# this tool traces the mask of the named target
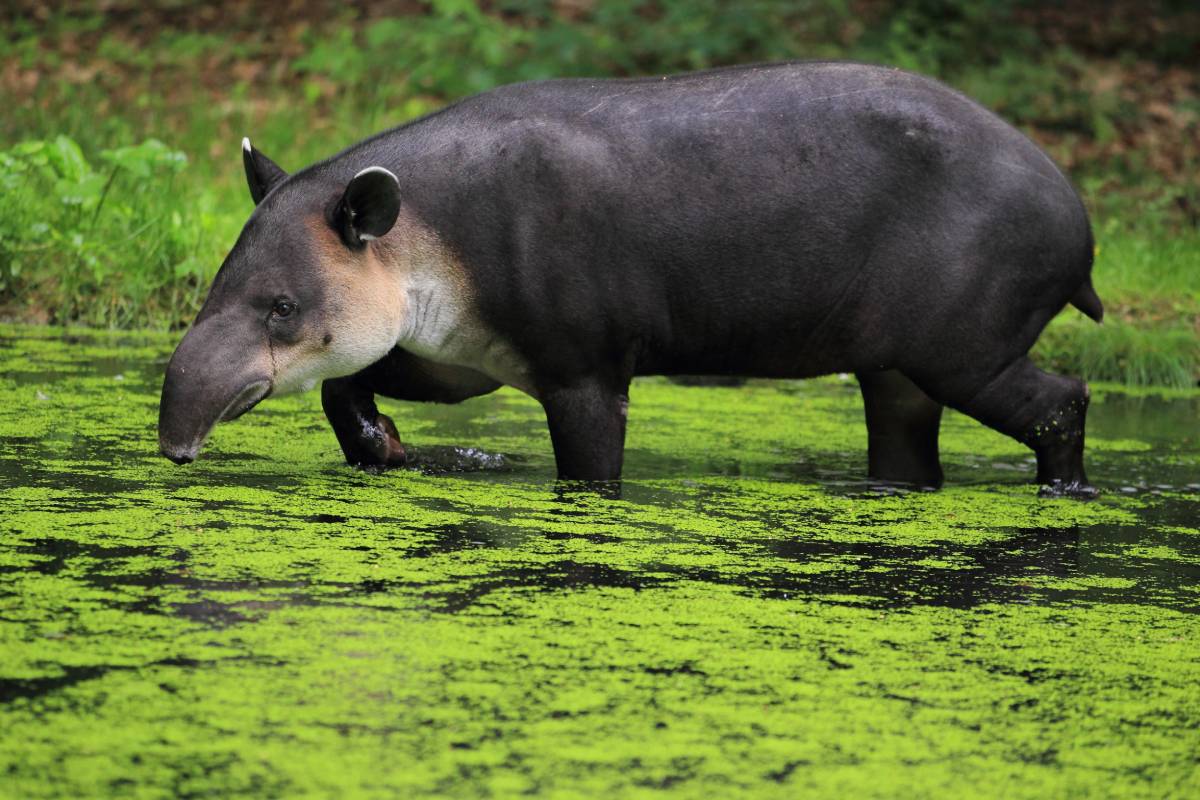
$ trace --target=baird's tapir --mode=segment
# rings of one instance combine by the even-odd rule
[[[1091,496],[1083,465],[1086,384],[1039,370],[1026,355],[1044,327],[1068,302],[1099,322],[1104,311],[1090,281],[1094,247],[1087,213],[1071,183],[1041,149],[990,111],[934,80],[894,69],[850,63],[808,62],[739,67],[657,78],[551,80],[500,87],[378,135],[290,176],[244,140],[243,157],[254,210],[167,368],[158,421],[161,452],[177,463],[191,462],[216,422],[236,418],[265,398],[322,385],[323,408],[350,465],[399,465],[406,456],[393,422],[377,410],[374,397],[454,403],[508,384],[536,398],[544,408],[561,479],[606,480],[620,477],[631,377],[652,374],[798,378],[854,371],[865,401],[870,476],[887,481],[939,486],[938,429],[943,405],[955,408],[1029,446],[1037,456],[1037,480],[1053,492]]]

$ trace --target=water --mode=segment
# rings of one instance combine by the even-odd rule
[[[59,337],[53,330],[2,328],[0,332],[0,796],[121,796],[694,796],[1097,795],[1194,796],[1200,786],[1200,393],[1139,396],[1097,390],[1089,428],[1089,471],[1106,493],[1095,503],[1038,499],[1026,450],[954,413],[942,427],[947,489],[934,493],[886,493],[862,480],[866,437],[854,382],[763,383],[741,388],[684,388],[653,379],[634,385],[625,480],[618,499],[556,487],[545,422],[533,401],[508,391],[453,407],[386,404],[422,468],[374,475],[346,468],[314,395],[274,400],[217,430],[198,463],[178,468],[155,454],[157,390],[170,339],[146,336]]]

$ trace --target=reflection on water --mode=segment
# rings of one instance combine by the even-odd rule
[[[0,699],[2,769],[20,786],[71,795],[82,758],[100,759],[106,792],[140,780],[177,793],[257,796],[323,787],[473,795],[554,788],[589,793],[661,786],[712,795],[776,783],[869,795],[874,775],[896,775],[967,789],[983,775],[1067,792],[1178,776],[1195,767],[1200,589],[1200,394],[1160,397],[1098,392],[1089,424],[1089,472],[1106,493],[1094,503],[1037,499],[1028,452],[954,414],[943,432],[946,491],[907,493],[863,481],[865,435],[854,384],[834,381],[694,389],[651,380],[634,386],[626,482],[617,489],[556,484],[541,410],[513,392],[450,407],[398,405],[388,410],[412,445],[410,469],[373,474],[345,468],[313,396],[276,400],[218,431],[199,462],[182,470],[156,456],[154,424],[166,340],[150,337],[57,339],[44,331],[13,329],[0,337]],[[386,750],[391,766],[375,774],[348,766],[313,773],[262,733],[349,766]],[[1157,738],[1106,735],[1153,719]],[[224,755],[208,761],[206,741]]]

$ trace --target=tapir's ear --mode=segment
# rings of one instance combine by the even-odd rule
[[[386,235],[394,225],[399,213],[401,202],[399,181],[393,173],[383,167],[371,166],[357,173],[348,185],[334,209],[331,221],[349,247],[360,247],[366,242]]]
[[[251,196],[256,205],[279,183],[287,177],[287,173],[270,159],[257,150],[253,148],[248,138],[243,138],[242,143],[243,162]]]

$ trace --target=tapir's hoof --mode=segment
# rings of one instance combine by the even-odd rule
[[[383,414],[378,414],[376,422],[383,434],[383,449],[381,466],[394,467],[404,466],[408,460],[406,451],[401,441],[395,424],[389,417]]]
[[[355,441],[342,443],[347,463],[353,466],[372,471],[405,466],[409,460],[393,421],[385,415],[378,413],[373,426],[365,418],[361,418],[362,432]]]
[[[1048,498],[1069,498],[1083,500],[1089,500],[1097,498],[1100,493],[1098,489],[1085,482],[1076,480],[1072,481],[1056,480],[1042,486],[1039,490],[1039,497]]]

